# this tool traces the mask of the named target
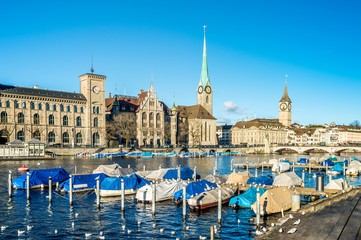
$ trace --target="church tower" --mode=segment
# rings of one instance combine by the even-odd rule
[[[292,106],[292,102],[289,97],[288,95],[287,84],[287,74],[286,76],[286,80],[283,95],[280,101],[279,102],[279,122],[283,124],[283,125],[287,127],[291,125],[291,114],[292,114],[291,110]]]
[[[198,84],[197,91],[197,104],[199,104],[203,106],[210,114],[213,114],[213,90],[210,84],[210,80],[208,70],[207,57],[206,48],[205,25],[204,28],[204,40],[203,55],[202,68],[199,85]]]

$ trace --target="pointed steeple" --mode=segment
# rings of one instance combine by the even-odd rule
[[[150,88],[150,92],[154,92],[153,81],[153,75],[152,75]]]
[[[204,26],[204,42],[203,53],[202,68],[200,80],[200,83],[202,86],[204,90],[206,86],[209,81],[210,81],[209,76],[208,70],[207,57],[206,48],[206,44],[205,27],[207,26]]]
[[[171,109],[171,111],[177,111],[177,109],[175,105],[175,94],[173,97],[173,105]]]
[[[284,102],[288,101],[286,102],[291,102],[291,101],[288,95],[287,84],[287,77],[288,77],[286,74],[285,79],[285,85],[283,95],[280,101],[280,102]]]

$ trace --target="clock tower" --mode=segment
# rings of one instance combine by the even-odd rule
[[[285,85],[283,95],[280,101],[279,102],[279,122],[283,124],[283,125],[287,127],[291,125],[292,102],[289,97],[288,94],[287,86],[287,82],[286,80]],[[286,77],[287,79],[287,74]]]
[[[199,83],[196,92],[197,90],[197,104],[202,105],[212,116],[213,106],[213,90],[210,84],[210,80],[208,70],[207,57],[206,48],[205,27],[207,26],[204,26],[204,43],[203,52],[202,69]]]

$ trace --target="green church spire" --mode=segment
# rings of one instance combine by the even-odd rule
[[[200,80],[200,83],[202,86],[204,90],[207,84],[210,80],[209,78],[208,67],[207,60],[206,45],[205,28],[207,26],[204,26],[204,40],[203,55],[202,68]]]

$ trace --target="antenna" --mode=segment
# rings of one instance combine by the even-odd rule
[[[94,72],[93,65],[93,52],[91,52],[91,69],[90,70],[92,74]]]

